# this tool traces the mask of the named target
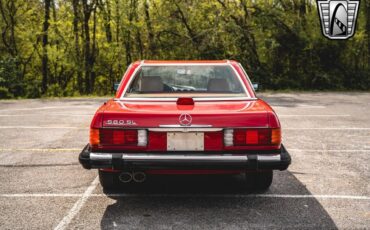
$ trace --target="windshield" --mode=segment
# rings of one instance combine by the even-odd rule
[[[144,66],[138,71],[134,77],[134,79],[126,92],[126,97],[179,97],[183,96],[200,97],[244,97],[246,94],[241,82],[231,67],[227,65],[182,65],[178,66]]]

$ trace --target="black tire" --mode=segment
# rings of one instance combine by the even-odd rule
[[[263,191],[267,190],[270,186],[272,182],[273,178],[273,171],[271,170],[267,171],[255,172],[247,172],[246,175],[246,185],[248,189]]]
[[[119,177],[119,173],[115,172],[108,172],[100,170],[99,171],[99,178],[101,186],[105,189],[107,189],[109,190],[118,188],[120,185]]]

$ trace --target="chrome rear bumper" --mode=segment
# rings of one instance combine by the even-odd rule
[[[242,154],[230,154],[226,153],[220,154],[204,154],[188,153],[184,154],[162,153],[154,154],[156,153],[104,153],[90,152],[89,146],[86,146],[80,155],[79,160],[83,167],[87,169],[95,168],[128,169],[126,170],[140,169],[167,168],[178,169],[212,169],[216,168],[221,169],[272,169],[285,170],[291,162],[291,157],[284,147],[285,146],[273,153],[265,154],[246,153]]]

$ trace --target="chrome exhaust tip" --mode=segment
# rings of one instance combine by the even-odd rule
[[[119,180],[124,183],[128,183],[128,182],[132,181],[133,178],[132,173],[128,172],[122,172],[119,176]]]
[[[146,179],[146,174],[143,172],[134,172],[133,175],[133,180],[136,182],[141,183],[145,181]]]

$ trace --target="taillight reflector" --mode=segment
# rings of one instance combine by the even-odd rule
[[[260,128],[253,129],[228,129],[224,131],[224,140],[225,146],[235,146],[256,145],[279,145],[281,142],[281,136],[280,129]]]

